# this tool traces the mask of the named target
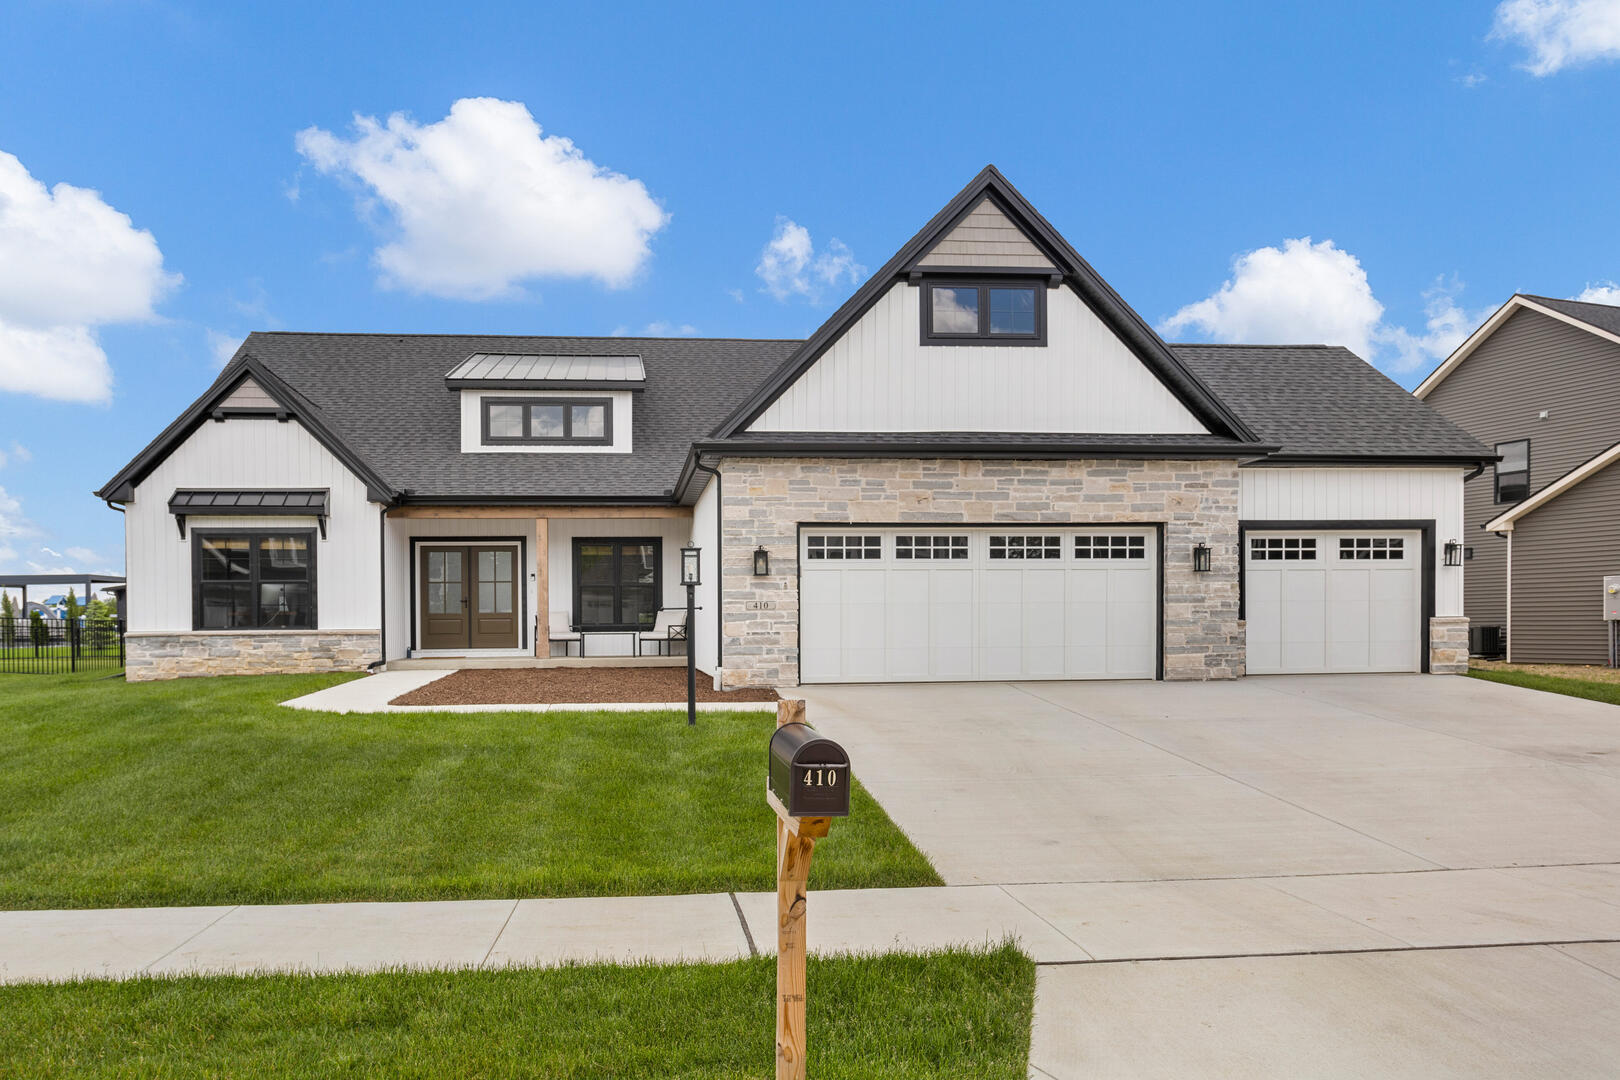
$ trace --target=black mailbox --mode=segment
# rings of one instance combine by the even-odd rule
[[[850,768],[848,754],[839,744],[819,734],[804,723],[790,723],[778,727],[770,740],[768,788],[791,817],[841,817],[849,815],[850,797]]]

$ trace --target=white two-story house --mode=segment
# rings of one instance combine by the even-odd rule
[[[1493,453],[1343,348],[1166,344],[994,168],[987,168],[941,210],[806,341],[255,332],[210,388],[99,492],[126,513],[130,679],[233,672],[368,668],[409,657],[612,655],[640,652],[661,611],[685,606],[677,566],[683,545],[701,551],[702,581],[689,642],[702,669],[723,687],[823,682],[1036,679],[1212,679],[1278,672],[1457,671],[1467,662],[1460,545],[1463,481]]]

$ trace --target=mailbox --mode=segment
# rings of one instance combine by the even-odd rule
[[[777,728],[770,741],[769,754],[768,789],[792,817],[841,817],[849,815],[850,797],[850,768],[848,754],[839,744],[819,734],[804,723],[788,723]]]

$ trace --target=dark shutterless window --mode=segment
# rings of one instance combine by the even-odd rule
[[[193,531],[193,593],[195,630],[316,629],[315,530]]]
[[[1002,282],[924,281],[923,288],[921,341],[925,344],[1028,344],[1041,345],[1046,343],[1046,287],[1044,283],[1016,279]]]
[[[1495,445],[1496,452],[1502,459],[1495,465],[1495,502],[1500,503],[1517,503],[1529,496],[1530,440],[1513,441]]]
[[[636,630],[652,627],[662,604],[661,577],[661,541],[657,538],[575,538],[573,548],[574,580],[574,619],[580,630]]]
[[[482,403],[482,441],[484,445],[557,445],[561,444],[602,445],[612,443],[612,400],[607,398],[578,399],[512,398],[483,398]]]

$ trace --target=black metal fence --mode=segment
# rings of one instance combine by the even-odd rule
[[[26,615],[0,615],[0,674],[58,674],[95,670],[116,671],[124,668],[124,636],[122,623],[111,619],[81,617],[74,619],[45,617],[34,611]]]

